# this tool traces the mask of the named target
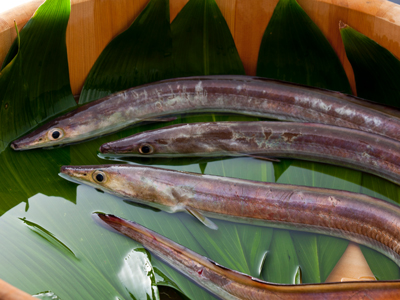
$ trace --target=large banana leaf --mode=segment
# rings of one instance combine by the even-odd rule
[[[6,58],[0,76],[0,152],[4,150],[11,141],[40,123],[76,105],[71,90],[69,82],[67,54],[65,41],[67,24],[70,12],[70,0],[49,0],[41,5],[22,30]]]
[[[175,60],[176,74],[178,76],[214,75],[223,74],[244,74],[244,68],[240,59],[233,39],[228,26],[217,5],[215,0],[190,0],[172,22],[171,27],[173,38],[173,47]]]
[[[172,56],[172,44],[169,14],[169,0],[151,0],[145,8],[128,29],[119,35],[107,45],[93,66],[85,82],[80,96],[79,103],[82,104],[101,98],[111,93],[147,83],[173,77],[174,72]]]
[[[369,38],[345,24],[341,24],[340,32],[345,46],[346,54],[353,68],[355,76],[357,91],[357,95],[363,98],[390,105],[400,107],[399,96],[400,98],[400,90],[399,86],[400,78],[400,61],[390,52]],[[390,183],[375,176],[363,173],[361,187],[361,191],[375,197],[380,197],[389,201],[392,199],[400,199],[400,190],[398,186]],[[378,259],[374,257],[375,252],[365,248],[361,248],[370,266],[374,273],[383,269],[386,271],[380,272],[379,279],[399,278],[399,271],[397,267],[383,259]],[[391,266],[386,266],[387,262]]]
[[[389,105],[400,107],[400,61],[390,52],[369,38],[349,26],[342,24],[340,31],[348,58],[354,71],[357,91],[357,96],[367,99]]]
[[[187,214],[169,214],[133,205],[91,188],[63,181],[56,174],[60,166],[66,164],[101,164],[106,162],[95,155],[102,143],[145,130],[152,129],[175,123],[220,120],[254,120],[249,117],[210,115],[181,116],[167,124],[149,124],[135,127],[113,135],[77,145],[47,151],[39,150],[17,153],[8,149],[0,155],[2,170],[1,203],[0,236],[10,242],[0,244],[0,277],[32,294],[50,290],[63,299],[122,299],[157,298],[156,286],[166,285],[174,287],[192,299],[207,299],[214,298],[177,272],[156,259],[151,258],[153,268],[146,274],[134,271],[133,260],[144,266],[149,266],[149,258],[137,243],[100,227],[91,217],[93,211],[103,211],[136,221],[195,251],[231,268],[246,272],[254,276],[278,282],[300,282],[300,272],[303,282],[319,282],[326,278],[347,242],[327,237],[217,221],[220,230],[212,232]],[[237,158],[222,161],[211,160],[200,163],[188,160],[152,161],[152,163],[173,169],[257,180],[286,182],[373,193],[380,197],[397,201],[399,188],[382,180],[377,185],[371,184],[359,172],[296,161],[277,176],[273,163],[247,158]],[[373,269],[378,278],[398,278],[398,267],[384,258],[382,266]],[[209,46],[205,39],[209,57],[200,62],[202,74],[206,74],[208,64],[217,49]],[[193,31],[193,39],[202,39],[212,33],[202,30]],[[217,70],[219,74],[232,70],[231,65],[220,64]],[[241,73],[237,55],[232,55],[237,74]],[[196,20],[201,17],[188,14],[185,18]],[[186,65],[190,61],[182,55],[178,56]],[[216,27],[207,26],[206,30],[215,31]],[[213,10],[200,10],[199,15]],[[191,0],[188,5],[193,5],[197,0]],[[220,15],[213,13],[217,21]],[[147,282],[142,285],[134,283]]]
[[[351,93],[350,86],[343,68],[333,49],[318,27],[313,22],[295,0],[280,0],[276,7],[264,34],[260,48],[257,67],[257,75],[287,81]],[[294,278],[294,271],[300,264],[302,272],[302,282],[323,282],[327,277],[343,253],[347,245],[346,241],[327,237],[321,238],[316,235],[294,233],[279,238],[292,254],[291,260],[287,255],[282,252],[283,258],[277,261],[283,262],[286,255],[286,262],[291,263],[291,267],[281,266],[283,270],[291,270],[284,275],[287,279]],[[324,176],[317,176],[313,173],[305,172],[303,168],[296,168],[297,165],[312,169],[318,168],[318,164],[307,162],[299,162],[286,159],[274,164],[276,180],[282,183],[298,184],[303,185],[332,187],[332,183],[316,182],[316,178],[324,180]],[[344,169],[324,165],[321,169],[329,173],[338,173],[341,177],[347,173]],[[332,247],[322,249],[324,244],[328,244]],[[341,190],[346,183],[342,180]],[[327,251],[326,255],[322,256],[323,251]],[[293,168],[288,169],[293,163]],[[296,251],[288,249],[298,249]]]
[[[295,0],[280,0],[276,7],[264,34],[260,48],[257,67],[257,76],[272,78],[339,91],[351,94],[351,89],[345,72],[335,52],[320,30],[313,22]]]

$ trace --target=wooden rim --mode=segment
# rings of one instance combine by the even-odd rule
[[[104,48],[113,38],[126,29],[150,0],[139,0],[135,1],[117,0],[100,1],[92,0],[71,0],[71,14],[67,30],[67,45],[71,86],[74,94],[79,94],[85,79],[93,64]],[[400,58],[400,5],[384,0],[297,0],[306,12],[322,31],[335,50],[345,69],[354,92],[355,88],[354,75],[350,64],[346,57],[339,29],[339,21],[344,22],[372,39],[390,51],[396,56]],[[247,75],[255,75],[258,52],[262,37],[278,0],[216,0],[227,22],[233,36],[246,71]],[[16,35],[14,27],[14,19],[20,30],[44,0],[32,0],[27,3],[0,14],[0,63],[2,63]],[[170,0],[170,14],[172,21],[188,0]],[[0,280],[0,290],[4,287],[13,288]],[[9,298],[3,298],[0,291],[0,300]]]
[[[30,295],[16,288],[4,281],[0,279],[0,300],[32,300],[37,299]]]
[[[106,45],[117,35],[127,28],[145,6],[149,0],[128,1],[121,0],[98,1],[94,0],[71,0],[71,14],[67,31],[67,45],[72,93],[78,94],[91,67]],[[333,47],[344,66],[354,91],[355,85],[353,72],[350,64],[346,57],[339,30],[339,21],[342,21],[375,41],[393,53],[396,57],[400,57],[400,5],[384,0],[298,0],[299,3],[314,22],[318,25]],[[278,0],[259,0],[255,1],[241,0],[216,0],[225,18],[232,33],[247,74],[255,75],[258,52],[263,34]],[[15,18],[20,30],[44,0],[32,0],[32,1],[0,14],[0,62],[2,62],[16,35],[13,23]],[[189,0],[170,0],[171,21]]]

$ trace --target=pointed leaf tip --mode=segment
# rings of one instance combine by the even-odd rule
[[[346,73],[341,63],[334,50],[327,39],[322,32],[295,0],[280,0],[275,8],[270,21],[264,33],[260,47],[257,65],[257,76],[271,78],[312,86],[333,90],[351,94],[352,92]]]
[[[346,55],[350,62],[354,72],[357,91],[359,97],[395,107],[400,107],[399,96],[400,98],[400,89],[399,85],[400,77],[400,60],[389,51],[375,41],[349,26],[339,30],[345,47]]]

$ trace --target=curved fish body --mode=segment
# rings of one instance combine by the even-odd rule
[[[275,300],[320,299],[342,300],[347,299],[398,299],[400,291],[400,281],[350,282],[294,285],[273,284],[227,268],[176,243],[134,222],[129,221],[110,215],[96,214],[103,222],[117,231],[144,245],[149,250],[173,267],[207,290],[223,299]]]
[[[53,146],[78,142],[114,132],[138,122],[154,120],[167,115],[184,113],[207,112],[215,112],[234,113],[290,121],[299,121],[329,124],[349,128],[353,128],[386,136],[393,139],[400,140],[400,112],[394,109],[364,101],[354,97],[336,92],[302,86],[279,81],[247,76],[234,76],[209,76],[182,78],[167,80],[126,90],[89,103],[63,116],[57,118],[27,135],[13,142],[10,146],[16,150],[20,150]]]
[[[270,225],[274,227],[315,232],[347,239],[370,247],[393,259],[400,267],[400,207],[391,203],[364,195],[342,191],[318,188],[260,182],[168,170],[135,165],[103,165],[99,166],[62,166],[60,175],[64,178],[86,184],[114,195],[169,212],[186,211],[211,228],[216,229],[216,225],[208,217],[260,225]]]
[[[183,156],[242,156],[249,155],[259,157],[287,157],[327,163],[348,167],[377,175],[400,185],[400,142],[377,135],[356,130],[321,124],[311,123],[265,122],[223,122],[183,124],[170,126],[155,130],[143,132],[120,140],[104,144],[99,150],[103,153],[136,156],[178,157]]]

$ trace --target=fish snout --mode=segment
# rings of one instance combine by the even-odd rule
[[[104,153],[115,154],[133,154],[134,144],[133,146],[129,143],[121,143],[119,139],[118,141],[111,142],[103,144],[100,148],[99,151],[104,154]]]
[[[13,150],[20,150],[20,149],[17,143],[13,142],[12,141],[11,145],[10,145]]]
[[[111,150],[112,148],[109,143],[106,143],[102,145],[101,146],[99,150],[101,153],[108,153],[112,152]]]
[[[92,170],[87,168],[83,166],[62,166],[60,170],[60,172],[67,175],[71,177],[86,177]]]
[[[60,170],[60,172],[64,174],[69,175],[71,176],[72,174],[72,168],[68,166],[62,166]]]

